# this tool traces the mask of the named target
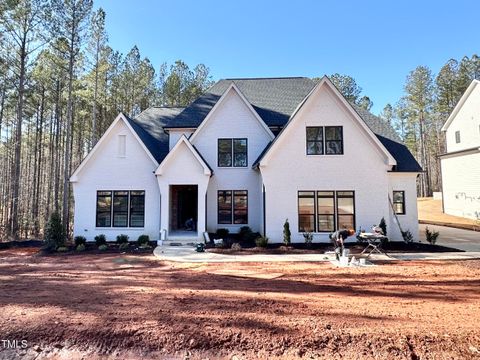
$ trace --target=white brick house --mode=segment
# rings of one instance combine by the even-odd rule
[[[474,219],[480,218],[480,88],[478,80],[474,80],[468,87],[442,128],[446,133],[447,152],[441,156],[443,207],[444,213]]]
[[[132,240],[144,233],[157,240],[164,229],[169,239],[201,239],[204,231],[215,232],[219,227],[235,232],[245,225],[269,237],[271,242],[281,242],[284,220],[289,219],[293,241],[302,243],[304,231],[314,232],[314,241],[328,241],[328,234],[339,228],[368,229],[385,217],[390,239],[401,240],[395,218],[399,219],[404,230],[410,230],[414,237],[418,232],[416,197],[416,179],[421,168],[390,126],[381,119],[347,102],[326,76],[325,76],[318,84],[307,78],[228,79],[219,81],[206,93],[185,109],[150,107],[133,120],[121,113],[72,176],[75,202],[74,235],[84,235],[89,241],[102,232],[111,241],[120,233],[128,234]]]

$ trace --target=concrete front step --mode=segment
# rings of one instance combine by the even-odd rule
[[[182,246],[193,247],[198,243],[199,243],[198,239],[194,238],[196,239],[172,239],[164,240],[162,244],[162,246],[166,247],[167,246]]]

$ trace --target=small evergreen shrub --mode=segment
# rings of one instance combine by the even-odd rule
[[[253,232],[249,226],[242,226],[240,229],[238,234],[239,240],[244,241],[248,241],[251,236],[253,233]]]
[[[77,236],[74,238],[74,242],[76,246],[81,245],[85,245],[86,243],[86,238],[83,236]]]
[[[106,245],[106,236],[104,234],[100,234],[96,236],[95,237],[94,239],[97,246],[98,247],[103,246],[101,245]]]
[[[431,244],[434,245],[435,245],[436,242],[439,235],[439,232],[437,231],[430,231],[430,230],[427,225],[425,231],[426,241]]]
[[[76,247],[76,251],[79,252],[85,251],[86,249],[86,248],[85,244],[78,244]]]
[[[225,228],[218,228],[216,234],[217,239],[225,239],[229,234],[229,230]]]
[[[151,247],[149,243],[141,243],[143,244],[139,245],[139,248],[143,249],[147,249],[151,248]]]
[[[383,235],[387,236],[387,227],[386,222],[383,216],[378,226],[382,229]]]
[[[69,249],[68,248],[64,246],[61,246],[56,249],[58,253],[59,252],[68,252]]]
[[[238,243],[233,243],[231,247],[231,249],[235,251],[239,251],[242,250],[242,246]]]
[[[313,234],[309,232],[305,232],[304,234],[303,232],[303,238],[304,236],[305,243],[307,246],[311,246],[313,242]]]
[[[49,251],[53,251],[58,249],[60,247],[64,247],[66,238],[62,222],[59,214],[55,212],[51,215],[45,228],[44,241],[44,248]]]
[[[120,244],[128,243],[129,237],[130,236],[123,234],[121,234],[116,237],[116,240],[119,245]]]
[[[288,219],[286,219],[283,228],[283,241],[286,246],[289,246],[291,243],[291,233],[289,224]]]
[[[129,248],[129,244],[128,241],[126,242],[121,242],[119,246],[119,250],[121,251],[125,250]]]
[[[269,239],[267,237],[259,236],[255,241],[257,247],[266,248],[268,244]]]
[[[102,251],[106,251],[108,248],[107,244],[103,244],[99,246],[98,245],[98,250]]]
[[[402,236],[404,241],[408,244],[413,242],[413,236],[410,230],[405,230],[407,231],[402,231]]]
[[[148,245],[150,241],[150,239],[148,235],[142,234],[144,235],[140,235],[137,240],[137,243],[139,246],[146,245],[144,244]]]

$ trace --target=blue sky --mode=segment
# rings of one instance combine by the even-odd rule
[[[316,76],[337,72],[352,75],[374,103],[373,112],[378,114],[386,103],[395,103],[401,95],[407,73],[419,65],[426,65],[436,73],[448,59],[480,53],[480,28],[478,20],[480,1],[387,1],[282,0],[230,1],[191,0],[177,1],[149,0],[95,0],[95,7],[103,7],[107,14],[107,28],[111,47],[126,54],[136,43],[143,56],[148,57],[157,69],[162,62],[172,63],[180,58],[192,66],[202,62],[210,67],[214,79],[233,77]]]

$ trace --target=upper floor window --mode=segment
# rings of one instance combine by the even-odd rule
[[[306,139],[307,155],[339,155],[343,154],[343,126],[327,126],[325,127],[306,127]]]
[[[461,142],[460,133],[460,131],[456,131],[455,134],[455,140],[457,144]]]
[[[218,167],[247,167],[248,162],[247,147],[247,138],[238,138],[236,139],[218,139]]]
[[[393,206],[396,214],[403,215],[406,213],[405,208],[405,191],[393,191]]]

